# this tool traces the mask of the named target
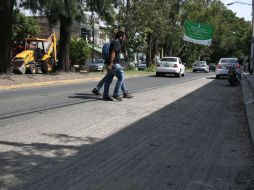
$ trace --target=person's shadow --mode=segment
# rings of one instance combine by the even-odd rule
[[[69,96],[69,98],[73,98],[85,100],[91,99],[96,100],[101,100],[102,102],[102,99],[103,101],[102,96],[97,96],[93,94],[83,93],[76,93],[72,96]]]

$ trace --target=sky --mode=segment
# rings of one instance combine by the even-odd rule
[[[250,21],[251,21],[252,13],[252,6],[238,3],[234,3],[233,5],[227,6],[226,4],[228,3],[235,2],[237,1],[233,0],[222,0],[224,4],[225,4],[228,8],[229,9],[236,13],[236,16],[242,18],[242,16],[245,20]],[[248,4],[252,4],[252,0],[239,0],[236,2],[248,3]]]

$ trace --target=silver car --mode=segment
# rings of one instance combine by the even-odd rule
[[[94,61],[90,64],[89,69],[91,71],[103,71],[105,67],[104,62],[104,60],[102,59],[98,59]]]
[[[221,58],[218,64],[217,64],[215,72],[216,76],[217,79],[221,77],[222,76],[228,76],[228,71],[230,66],[238,65],[237,66],[239,67],[236,69],[240,69],[241,71],[241,66],[242,65],[238,64],[238,58]]]
[[[195,64],[193,66],[193,72],[197,72],[200,71],[208,73],[209,71],[209,67],[206,62],[207,61],[195,61]]]
[[[137,67],[138,70],[145,70],[147,68],[146,63],[147,62],[142,62],[138,64]]]

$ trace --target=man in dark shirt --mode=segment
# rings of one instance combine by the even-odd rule
[[[111,42],[109,50],[110,52],[110,57],[108,61],[107,60],[108,64],[107,68],[110,72],[107,73],[105,80],[104,88],[103,99],[107,101],[112,101],[112,100],[109,96],[109,88],[114,76],[116,76],[118,80],[117,81],[114,91],[113,98],[117,100],[118,101],[122,101],[122,99],[120,96],[120,88],[124,92],[123,95],[124,98],[132,98],[133,96],[129,94],[126,87],[125,82],[124,72],[120,64],[121,45],[127,38],[126,34],[122,31],[118,31],[115,36],[115,37]]]
[[[92,93],[99,96],[101,95],[100,90],[104,84],[106,80],[107,75],[105,75],[99,82],[96,87],[92,90]],[[129,93],[126,91],[124,84],[123,86],[122,84],[121,89],[123,94],[123,98],[132,98],[133,96]],[[125,55],[123,56],[126,56],[126,52],[125,54],[126,51],[124,47],[125,46],[121,46],[121,52],[124,52]],[[108,65],[109,63],[109,59],[107,60],[105,60],[105,64]],[[125,41],[127,41],[127,37],[125,33],[124,40]],[[107,72],[111,72],[111,70],[107,69]],[[114,99],[108,98],[106,99],[111,100],[112,100]],[[112,41],[111,39],[110,42]]]

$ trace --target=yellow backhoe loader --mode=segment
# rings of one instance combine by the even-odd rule
[[[56,47],[56,37],[54,33],[50,34],[52,35],[40,35],[30,38],[26,38],[25,41],[25,50],[15,56],[12,61],[13,71],[13,72],[17,73],[21,73],[23,74],[27,73],[34,74],[39,72],[37,71],[41,71],[42,73],[46,73],[50,72],[55,68],[57,64]]]

